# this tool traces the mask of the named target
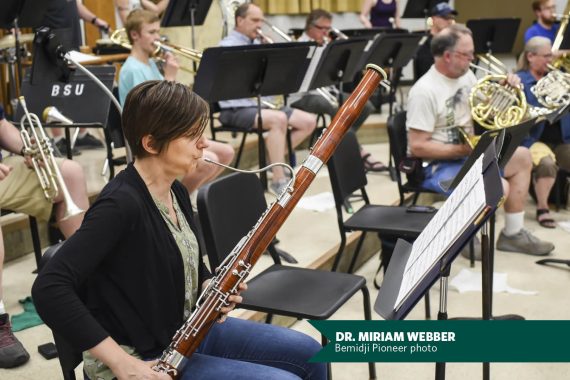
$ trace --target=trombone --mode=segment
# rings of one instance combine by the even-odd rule
[[[66,206],[63,220],[85,212],[75,204],[66,186],[58,165],[54,157],[51,143],[42,126],[41,122],[36,114],[29,113],[24,97],[20,96],[19,101],[25,114],[20,121],[20,133],[24,146],[23,152],[25,156],[29,156],[34,170],[37,176],[45,197],[52,203],[61,191]],[[26,124],[30,131],[27,130]]]
[[[163,53],[169,52],[176,55],[189,59],[194,62],[199,63],[202,58],[203,53],[200,51],[184,47],[170,43],[168,43],[157,41],[153,41],[156,48],[153,55],[157,56]],[[112,42],[127,49],[132,50],[132,46],[127,37],[125,27],[114,31],[110,37]],[[181,69],[195,73],[194,70],[188,69],[181,67]],[[161,61],[164,62],[164,58],[156,58]]]

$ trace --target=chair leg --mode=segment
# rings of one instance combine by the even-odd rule
[[[360,238],[359,239],[358,243],[349,267],[348,269],[348,273],[353,273],[354,268],[356,264],[357,259],[360,252],[366,235],[366,232],[363,231]]]
[[[240,144],[236,158],[235,167],[238,169],[241,158],[245,143],[247,135],[248,134],[244,133],[243,136],[242,140]]]
[[[293,148],[291,138],[291,131],[288,127],[286,136],[288,153],[289,159],[289,164],[293,167],[297,166],[296,165],[296,156],[295,151]]]
[[[30,231],[31,231],[34,254],[36,262],[36,267],[39,271],[41,256],[42,256],[40,239],[39,234],[37,221],[35,217],[29,216]]]
[[[265,320],[265,323],[270,324],[272,323],[273,318],[273,314],[268,313]]]
[[[364,285],[361,289],[361,290],[363,294],[363,304],[364,310],[365,320],[371,320],[371,311],[370,298],[369,291],[365,283]],[[368,363],[369,371],[369,376],[371,380],[375,380],[376,378],[375,362],[370,362]]]
[[[342,255],[346,245],[346,236],[344,231],[342,231],[341,234],[341,240],[339,248],[336,255],[335,260],[331,269],[332,272],[336,271],[340,261],[340,259]]]
[[[330,380],[332,379],[332,369],[331,362],[327,362],[327,379]],[[322,347],[325,347],[329,342],[325,335],[321,334],[321,339]]]
[[[430,320],[431,318],[431,309],[430,304],[429,289],[428,292],[427,291],[424,298],[425,302],[425,310],[426,320]]]

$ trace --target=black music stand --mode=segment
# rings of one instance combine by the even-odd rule
[[[161,27],[187,26],[191,26],[191,48],[196,50],[195,33],[195,25],[203,25],[212,2],[212,0],[170,0],[161,21]],[[197,66],[196,62],[193,62],[194,73],[196,72]]]
[[[193,90],[204,99],[211,103],[225,100],[256,97],[257,101],[258,113],[258,150],[261,168],[266,165],[265,152],[265,146],[262,135],[263,131],[261,112],[261,97],[295,93],[299,90],[310,61],[309,51],[316,44],[312,42],[302,43],[283,43],[268,45],[252,45],[210,48],[205,50],[195,79]],[[264,187],[267,188],[267,178],[265,172],[260,175]]]
[[[396,33],[394,34],[388,34],[380,35],[363,55],[359,65],[361,69],[368,63],[372,63],[382,67],[388,67],[392,68],[390,91],[389,96],[389,116],[392,116],[394,99],[399,82],[402,68],[408,64],[413,57],[423,36],[421,35],[406,33]]]
[[[320,57],[320,59],[308,88],[309,90],[332,85],[337,85],[339,89],[339,93],[338,104],[342,105],[342,88],[344,82],[352,81],[356,73],[362,68],[359,64],[364,49],[367,44],[367,40],[362,38],[353,38],[346,40],[336,40],[328,44],[324,49]]]
[[[376,36],[380,34],[391,33],[407,33],[408,31],[407,29],[401,28],[377,27],[371,28],[346,29],[340,30],[350,38],[357,37],[362,37],[368,39],[372,39]]]
[[[489,53],[494,54],[504,54],[511,53],[517,35],[521,20],[520,18],[498,18],[494,19],[482,19],[468,20],[466,26],[472,31],[475,50],[475,54]]]
[[[409,261],[418,257],[411,256],[413,247],[422,240],[422,235],[412,244],[399,239],[388,267],[374,307],[375,311],[386,319],[404,319],[411,310],[423,296],[440,277],[441,281],[440,294],[440,310],[438,314],[438,320],[447,320],[447,282],[451,263],[458,255],[461,250],[475,235],[480,228],[485,229],[487,220],[493,215],[499,206],[503,195],[499,170],[493,137],[483,154],[481,172],[474,166],[470,168],[466,175],[466,179],[458,185],[458,193],[451,195],[439,212],[450,213],[446,209],[449,204],[453,205],[452,210],[464,210],[463,214],[469,216],[468,224],[460,229],[451,241],[449,247],[443,247],[444,251],[440,253],[437,243],[430,243],[425,252],[435,252],[434,260],[419,266],[419,276],[410,283],[409,272],[405,272]],[[471,210],[472,214],[467,213],[465,203],[471,203],[477,194],[477,190],[464,191],[478,176],[482,177],[484,193],[484,201],[480,208]],[[436,380],[445,380],[445,363],[439,361],[436,365]],[[439,222],[437,213],[425,230],[427,234],[431,224]],[[439,237],[440,231],[436,231],[433,242],[445,239]],[[410,290],[403,297],[399,294],[402,287]],[[418,261],[409,263],[417,266]],[[439,218],[444,221],[451,217]],[[391,264],[395,257],[397,262]],[[453,222],[462,222],[460,219]]]

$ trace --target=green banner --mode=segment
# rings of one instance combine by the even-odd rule
[[[310,321],[310,323],[329,339],[330,343],[310,360],[321,362],[570,362],[570,321],[528,321],[514,320],[510,321],[453,320],[449,321]]]

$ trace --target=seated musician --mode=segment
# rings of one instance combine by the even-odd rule
[[[327,45],[332,26],[332,14],[326,10],[320,9],[314,9],[307,17],[304,31],[298,41],[302,42],[309,41],[314,41],[321,45]],[[291,107],[315,114],[324,114],[328,115],[332,118],[337,113],[339,106],[328,100],[316,91],[314,90],[304,94],[294,94],[290,96]],[[361,154],[366,169],[370,171],[381,171],[388,169],[383,163],[374,159],[369,152],[361,148]],[[351,127],[355,133],[374,110],[374,106],[368,101],[360,115]],[[333,98],[338,98],[338,89],[334,86],[330,86],[323,90],[329,92]],[[343,101],[349,97],[348,93],[343,92],[341,95]]]
[[[413,63],[414,77],[417,80],[427,72],[434,63],[434,58],[431,52],[431,42],[434,36],[438,34],[443,29],[455,23],[455,19],[458,14],[459,13],[446,2],[442,2],[437,4],[431,9],[428,21],[429,33],[426,39],[422,45],[420,45],[416,52]]]
[[[559,24],[557,24],[555,15],[556,9],[555,0],[534,0],[532,3],[532,8],[537,20],[525,31],[524,38],[525,44],[532,38],[536,36],[540,36],[548,38],[553,43],[559,28]]]
[[[286,147],[287,129],[291,127],[291,140],[293,148],[297,146],[311,134],[316,126],[316,115],[297,109],[293,109],[285,106],[278,109],[271,109],[264,106],[261,112],[263,128],[268,131],[265,140],[269,161],[273,163],[284,161]],[[250,3],[244,3],[237,8],[235,14],[235,28],[220,42],[219,46],[235,46],[256,44],[260,43],[260,36],[259,31],[263,22],[263,12],[257,5]],[[218,102],[221,108],[220,119],[223,124],[246,128],[257,127],[257,102],[253,99],[236,99]],[[274,167],[272,171],[273,177],[270,187],[275,193],[280,194],[286,187],[288,180],[282,167]],[[273,98],[264,98],[271,103]]]
[[[126,32],[132,47],[131,54],[122,67],[119,74],[119,95],[122,105],[129,91],[138,84],[147,80],[160,80],[165,79],[175,81],[179,66],[175,56],[171,53],[165,53],[164,78],[162,75],[152,57],[156,49],[154,42],[159,40],[159,20],[156,14],[146,10],[138,9],[129,14],[126,25]],[[184,176],[181,180],[189,192],[193,192],[203,184],[215,178],[223,171],[221,167],[201,160],[194,171]],[[204,153],[205,157],[229,166],[234,156],[234,150],[231,145],[215,141],[208,140]]]
[[[537,210],[536,217],[539,224],[547,228],[555,228],[556,225],[550,214],[548,204],[548,197],[556,179],[559,165],[566,171],[570,171],[570,116],[565,116],[562,120],[553,125],[546,125],[542,123],[532,128],[530,136],[523,141],[523,145],[530,148],[534,169],[534,188],[537,200]],[[534,106],[543,107],[538,101],[531,89],[535,84],[549,72],[548,66],[552,60],[551,43],[549,38],[537,36],[532,38],[525,44],[525,48],[519,60],[517,75],[521,78],[528,103]]]
[[[61,231],[66,238],[72,235],[80,225],[84,214],[77,215],[62,221],[66,206],[60,190],[53,203],[45,197],[37,175],[24,158],[19,156],[10,156],[3,159],[0,163],[0,208],[23,213],[33,216],[43,221],[48,221],[53,211]],[[18,366],[28,361],[29,355],[21,344],[12,333],[9,318],[2,297],[2,273],[4,258],[4,242],[0,228],[0,368],[9,368]],[[86,186],[82,168],[78,163],[69,160],[57,159],[64,181],[75,204],[85,211],[89,205],[86,192]],[[0,105],[0,148],[17,155],[22,155],[24,145],[20,135],[20,131],[5,119],[3,110]]]
[[[136,86],[127,96],[122,117],[124,133],[136,159],[104,187],[100,196],[87,213],[82,226],[73,237],[66,242],[40,273],[33,286],[32,293],[38,312],[49,327],[65,339],[77,350],[84,351],[84,369],[89,379],[171,379],[167,374],[154,372],[151,368],[196,305],[197,298],[212,277],[204,265],[196,234],[188,192],[175,178],[196,168],[207,142],[202,135],[208,121],[208,104],[182,84],[169,81],[147,81]],[[317,341],[304,334],[286,328],[224,316],[242,300],[239,293],[229,296],[228,305],[222,308],[222,323],[214,323],[195,353],[189,359],[179,379],[289,379],[296,378],[325,380],[326,363],[307,363],[322,348]],[[246,285],[242,283],[239,290],[246,290]]]
[[[474,56],[474,47],[471,31],[462,25],[451,25],[433,38],[431,46],[435,62],[428,72],[416,82],[409,93],[407,119],[408,141],[411,155],[420,158],[429,163],[424,169],[424,180],[422,186],[439,193],[447,193],[441,185],[452,181],[472,149],[461,141],[457,126],[472,128],[473,123],[471,117],[468,100],[470,91],[477,81],[475,75],[469,69]],[[524,204],[527,198],[532,166],[529,150],[519,146],[505,168],[503,184],[507,199],[505,203],[505,228],[501,231],[497,244],[497,249],[534,255],[546,255],[554,249],[554,245],[548,242],[541,241],[524,228]],[[508,81],[510,85],[519,85],[518,77],[509,74]]]

